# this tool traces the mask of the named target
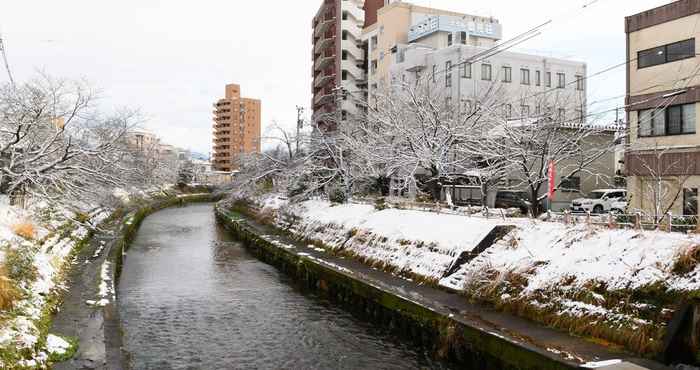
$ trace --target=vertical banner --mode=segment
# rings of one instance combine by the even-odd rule
[[[549,188],[548,194],[548,198],[550,201],[553,199],[555,190],[555,183],[556,179],[555,172],[555,165],[553,160],[550,160],[548,168]]]

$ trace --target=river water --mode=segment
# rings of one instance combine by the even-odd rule
[[[128,252],[118,289],[120,314],[124,331],[124,341],[131,358],[131,368],[136,369],[377,369],[442,368],[441,364],[432,362],[422,351],[356,319],[342,310],[312,295],[300,292],[289,279],[270,266],[258,261],[216,224],[212,204],[199,204],[159,211],[145,220]]]

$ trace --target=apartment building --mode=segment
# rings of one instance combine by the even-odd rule
[[[365,0],[323,0],[319,9],[312,22],[313,31],[312,42],[313,46],[312,53],[313,64],[312,71],[313,113],[312,120],[329,129],[333,129],[332,125],[336,122],[345,120],[348,116],[361,112],[362,106],[356,101],[363,99],[366,82],[366,53],[361,38],[365,16],[363,8]],[[358,99],[348,99],[349,95],[358,97]]]
[[[581,62],[508,51],[500,52],[485,59],[481,56],[490,48],[470,45],[464,31],[448,32],[450,31],[414,38],[414,44],[396,46],[397,51],[390,57],[394,59],[389,75],[392,81],[413,82],[423,79],[443,95],[447,105],[462,112],[471,112],[478,104],[500,109],[506,119],[512,119],[548,116],[569,123],[581,123],[586,115],[586,81],[587,65]]]
[[[241,90],[238,84],[230,84],[225,86],[225,97],[214,104],[213,145],[212,166],[217,171],[231,172],[239,168],[241,155],[260,152],[261,122],[261,100],[241,97]]]
[[[696,51],[700,30],[700,0],[680,0],[625,18],[628,62],[627,68],[626,105],[629,125],[628,132],[628,146],[625,158],[626,173],[628,177],[628,191],[631,197],[630,206],[632,210],[641,210],[651,215],[662,215],[669,211],[676,215],[698,215],[697,197],[700,186],[700,136],[697,131],[698,123],[697,111],[700,100],[700,59]]]
[[[498,21],[491,17],[483,17],[450,11],[417,6],[406,2],[386,0],[368,0],[365,5],[365,27],[362,33],[362,39],[368,47],[368,95],[372,96],[375,90],[390,83],[390,72],[397,59],[397,55],[400,45],[406,45],[410,43],[426,43],[438,48],[453,43],[463,42],[467,45],[486,47],[493,46],[502,36],[502,27]]]

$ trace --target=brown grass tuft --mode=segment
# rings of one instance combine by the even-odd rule
[[[29,222],[22,222],[12,226],[12,230],[15,234],[28,240],[33,240],[36,236],[36,229],[34,225]]]
[[[19,299],[19,293],[12,280],[8,278],[4,267],[0,269],[0,311],[4,311],[12,309],[17,299]]]
[[[700,245],[694,245],[681,252],[674,263],[672,271],[676,274],[682,275],[687,274],[695,270],[700,262]]]

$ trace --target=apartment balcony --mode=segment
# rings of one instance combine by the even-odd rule
[[[323,87],[326,84],[331,81],[335,79],[335,73],[325,73],[323,72],[317,76],[314,80],[314,87],[317,88]]]
[[[358,24],[358,22],[354,20],[349,19],[347,20],[342,20],[341,25],[341,29],[344,30],[348,31],[354,38],[359,39],[362,32],[361,24]]]
[[[341,40],[341,49],[345,51],[357,61],[361,61],[365,60],[365,53],[363,49],[359,47],[355,41],[347,40]]]
[[[333,45],[334,37],[323,37],[317,41],[315,46],[314,49],[314,53],[316,54],[320,54],[324,51],[330,46]]]
[[[359,23],[362,28],[363,26],[365,17],[365,13],[359,4],[353,4],[353,2],[345,2],[341,8],[341,10],[347,12],[355,21]]]
[[[327,19],[326,19],[320,22],[317,27],[316,27],[314,32],[314,36],[318,38],[325,34],[332,26],[335,23],[336,19],[335,17]]]
[[[335,61],[335,54],[334,54],[330,56],[322,56],[316,59],[316,61],[314,67],[315,71],[320,71],[322,70]]]
[[[341,62],[341,68],[346,71],[356,80],[362,80],[366,79],[365,71],[357,67],[357,66],[354,62],[347,60],[345,60]]]
[[[314,98],[314,106],[317,106],[323,104],[327,102],[330,102],[334,100],[335,95],[336,94],[332,93],[319,92]]]

